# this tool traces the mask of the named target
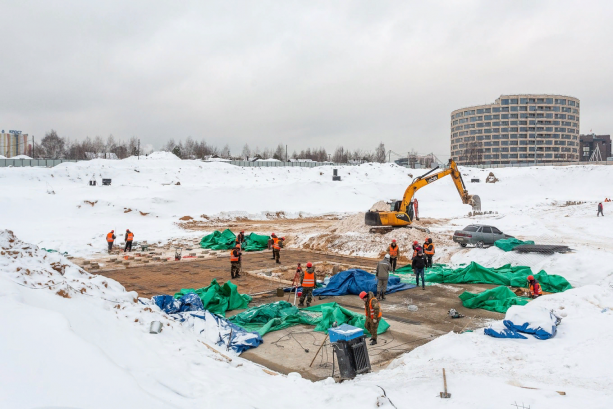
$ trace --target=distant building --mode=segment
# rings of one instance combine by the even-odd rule
[[[580,161],[606,161],[611,155],[611,139],[610,135],[597,135],[593,134],[580,135]]]
[[[20,131],[10,130],[6,133],[3,129],[0,135],[0,155],[10,158],[15,156],[22,155],[32,156],[32,143],[28,134],[24,134]]]
[[[496,164],[529,163],[547,163],[579,161],[579,146],[580,104],[577,98],[559,95],[501,95],[494,103],[455,110],[451,114],[451,157],[459,164]]]

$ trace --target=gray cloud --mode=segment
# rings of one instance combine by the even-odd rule
[[[180,139],[189,136],[219,145],[229,143],[235,153],[245,143],[262,147],[286,142],[291,150],[320,145],[330,149],[342,145],[371,150],[381,141],[398,154],[411,149],[445,155],[449,153],[449,113],[459,107],[494,101],[502,93],[558,93],[576,96],[582,100],[581,131],[611,132],[608,114],[613,107],[611,88],[613,30],[611,22],[613,4],[608,1],[521,1],[309,2],[287,1],[153,2],[1,1],[0,12],[4,17],[0,45],[3,58],[0,70],[2,129],[19,129],[41,137],[51,127],[69,138],[111,134],[124,139],[135,135],[157,147],[170,137]]]

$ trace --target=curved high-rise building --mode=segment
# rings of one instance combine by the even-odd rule
[[[579,161],[579,144],[580,104],[577,98],[559,95],[528,94],[530,95],[502,95],[492,104],[474,106],[456,110],[451,113],[451,157],[459,164],[501,164],[524,163],[543,163]]]

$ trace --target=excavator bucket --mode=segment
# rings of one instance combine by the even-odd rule
[[[369,226],[382,226],[381,220],[380,216],[378,212],[368,211],[365,215],[365,224]]]

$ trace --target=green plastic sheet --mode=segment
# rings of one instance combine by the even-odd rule
[[[426,270],[425,277],[426,283],[460,283],[491,284],[518,287],[527,287],[527,277],[532,274],[539,282],[544,291],[553,293],[562,292],[572,288],[570,284],[564,277],[556,275],[548,275],[544,270],[534,275],[530,268],[526,266],[512,266],[508,264],[498,268],[486,268],[472,261],[468,266],[453,269],[449,268],[444,265],[436,265]],[[413,272],[410,265],[406,265],[396,270],[395,274],[412,274]]]
[[[252,297],[245,294],[239,294],[236,285],[228,281],[222,286],[213,278],[210,285],[206,287],[198,289],[182,289],[174,295],[174,298],[179,298],[189,293],[196,293],[203,302],[204,309],[208,310],[212,313],[225,316],[226,311],[241,309],[246,309]]]
[[[501,249],[506,252],[512,251],[517,246],[526,244],[531,245],[535,245],[534,241],[522,241],[515,238],[510,238],[508,239],[504,239],[498,240],[493,244],[497,247]]]
[[[467,308],[474,309],[479,308],[501,313],[505,313],[513,305],[524,305],[529,302],[529,298],[517,296],[517,295],[507,287],[502,286],[487,290],[477,294],[465,292],[458,296],[462,301],[463,306]]]
[[[236,236],[231,230],[227,229],[222,232],[216,231],[202,238],[200,244],[201,248],[217,250],[228,250],[234,248],[236,244]]]
[[[268,247],[268,242],[270,238],[269,236],[259,235],[255,233],[250,233],[245,239],[242,245],[242,249],[247,252],[252,251],[257,251],[266,250]]]
[[[335,303],[327,303],[303,309],[299,309],[292,304],[285,301],[280,301],[253,307],[228,319],[233,323],[248,331],[256,331],[262,336],[266,333],[283,329],[300,324],[315,326],[314,330],[326,332],[335,320],[339,324],[346,323],[364,329],[365,317],[344,308]],[[390,326],[383,318],[379,324],[378,333],[384,333]]]

